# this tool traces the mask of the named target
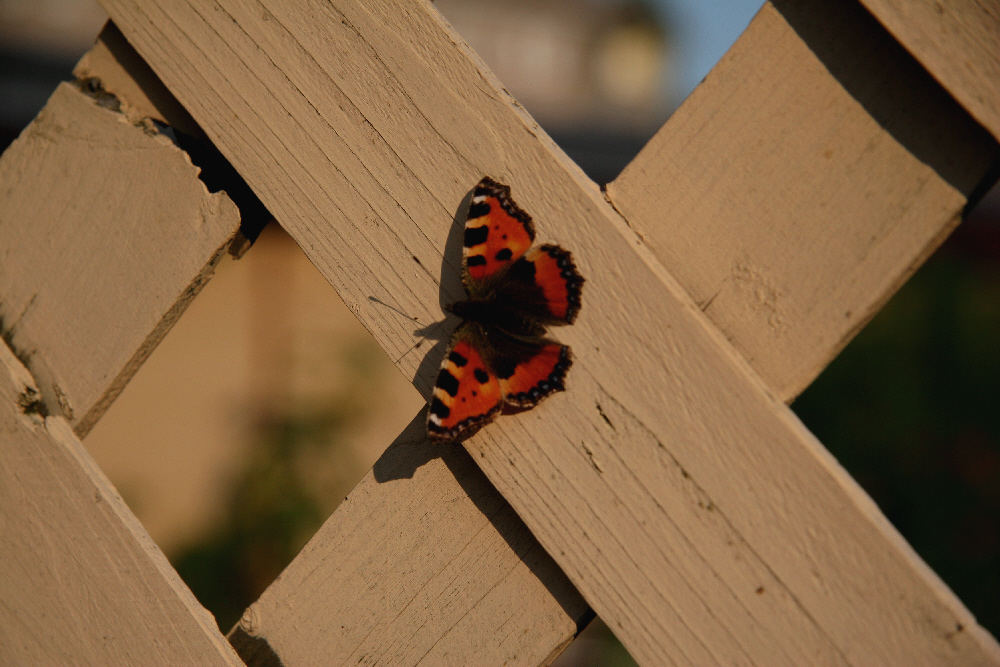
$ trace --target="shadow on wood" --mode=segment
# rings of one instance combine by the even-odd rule
[[[859,3],[805,3],[794,0],[775,0],[773,4],[788,23],[838,81],[873,118],[900,143],[963,194],[967,195],[975,188],[988,164],[988,152],[982,147],[996,144],[993,139]]]
[[[563,573],[536,540],[501,494],[494,488],[466,450],[457,444],[441,445],[433,443],[426,437],[426,406],[410,423],[373,466],[374,477],[379,483],[412,478],[416,469],[433,459],[440,457],[468,496],[517,555],[546,587],[569,617],[576,621],[578,633],[595,617],[589,607]]]

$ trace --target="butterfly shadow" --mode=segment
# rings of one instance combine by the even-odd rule
[[[427,438],[426,425],[426,406],[410,423],[376,462],[373,468],[374,478],[380,483],[412,478],[416,470],[434,459],[440,458],[468,497],[509,546],[548,590],[567,615],[576,622],[578,633],[595,615],[555,562],[533,536],[506,500],[494,487],[465,448],[456,443],[436,443]]]
[[[373,473],[375,480],[380,483],[412,478],[416,470],[431,460],[442,456],[442,447],[428,439],[426,431],[426,407],[417,414],[373,465]]]
[[[444,318],[413,331],[419,342],[413,347],[418,349],[424,340],[436,341],[419,364],[413,376],[413,383],[425,398],[430,396],[440,367],[450,341],[450,335],[459,322],[458,318],[448,312],[447,306],[462,298],[465,293],[461,278],[460,264],[464,239],[465,218],[474,192],[472,187],[456,208],[446,241],[440,269],[439,302]],[[443,451],[453,449],[429,441],[426,436],[426,407],[404,430],[389,447],[375,464],[373,473],[377,482],[384,482],[406,478],[412,478],[416,470],[430,460],[441,456]],[[368,299],[392,308],[373,296]],[[458,264],[453,261],[448,258],[458,258]],[[417,257],[413,260],[422,265]]]
[[[464,242],[465,219],[475,188],[471,188],[466,194],[456,208],[446,241],[440,268],[439,293],[439,305],[445,318],[414,331],[415,336],[436,341],[418,366],[412,379],[417,388],[425,397],[429,397],[450,340],[450,334],[459,323],[459,319],[448,311],[448,306],[464,298],[465,292],[461,276],[461,261]]]
[[[446,317],[412,332],[421,340],[436,340],[435,344],[424,356],[413,375],[413,382],[425,397],[430,396],[443,360],[450,343],[450,334],[461,320],[448,311],[448,306],[466,295],[462,281],[460,264],[463,250],[466,216],[475,188],[471,188],[457,206],[445,245],[445,249],[442,258],[439,286],[439,304]],[[449,456],[468,456],[461,447],[431,442],[426,436],[426,407],[403,431],[375,464],[374,474],[377,481],[382,482],[413,477],[416,469],[435,458]],[[516,413],[525,409],[504,406],[503,413]],[[453,462],[446,458],[445,463],[452,467]],[[448,258],[459,258],[457,264]]]

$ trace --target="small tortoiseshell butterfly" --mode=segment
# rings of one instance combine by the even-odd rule
[[[446,308],[464,320],[454,331],[434,388],[427,421],[428,437],[440,441],[459,441],[468,438],[496,416],[503,407],[530,408],[551,393],[564,389],[564,379],[572,361],[569,347],[543,337],[546,325],[572,324],[580,308],[581,289],[584,281],[575,267],[570,253],[557,245],[547,244],[531,248],[535,233],[531,217],[512,201],[509,187],[484,176],[474,190],[465,222],[462,270],[462,280],[468,298]]]

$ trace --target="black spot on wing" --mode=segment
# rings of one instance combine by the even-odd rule
[[[535,280],[536,268],[533,262],[527,260],[522,257],[512,265],[507,275],[509,280],[515,280],[526,283],[533,284]]]
[[[517,359],[510,357],[506,357],[499,355],[494,361],[494,371],[498,378],[505,380],[511,377],[515,372],[517,364]]]
[[[435,397],[432,402],[429,409],[430,413],[433,414],[442,419],[447,418],[450,414],[450,409],[439,399]]]
[[[495,258],[498,261],[509,261],[512,257],[512,250],[509,248],[504,248],[496,253]]]
[[[489,214],[490,210],[489,204],[485,202],[473,202],[470,206],[468,214],[468,219],[475,219]],[[482,195],[478,191],[476,195]]]
[[[474,375],[477,381],[481,384],[485,384],[489,380],[489,376],[484,370],[480,368],[476,368],[474,371]]]
[[[467,358],[455,351],[453,349],[449,354],[449,360],[458,367],[462,367],[468,362]]]
[[[467,247],[473,247],[485,243],[487,239],[489,231],[488,226],[483,225],[476,227],[469,227],[465,229],[464,238],[464,245]]]
[[[486,265],[487,261],[484,255],[473,255],[466,258],[466,262],[467,266],[481,266]]]
[[[446,369],[442,368],[439,373],[435,386],[440,388],[453,397],[457,395],[459,384],[458,379],[450,372]]]
[[[530,239],[534,239],[535,233],[531,217],[514,202],[510,194],[510,187],[500,183],[488,177],[484,177],[475,188],[474,196],[494,197],[504,213],[517,220],[522,224]]]

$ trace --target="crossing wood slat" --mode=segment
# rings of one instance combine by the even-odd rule
[[[445,238],[458,202],[483,172],[512,183],[518,201],[534,214],[547,238],[567,240],[590,279],[582,319],[560,335],[578,353],[569,391],[535,411],[502,420],[467,446],[549,552],[637,658],[652,661],[840,661],[928,659],[986,662],[997,656],[994,642],[913,554],[865,497],[726,343],[597,192],[508,98],[427,5],[286,4],[244,14],[242,6],[166,4],[161,9],[109,0],[106,6],[122,30],[382,343],[425,390],[440,356],[421,367],[406,351],[415,339],[410,324],[378,302],[429,322],[439,305],[436,266],[444,261],[444,299],[455,297],[457,237]],[[332,595],[314,588],[301,595]]]
[[[577,634],[578,624],[589,619],[589,607],[503,499],[460,447],[443,454],[424,438],[425,414],[421,412],[277,579],[247,611],[229,638],[247,664],[268,664],[276,655],[284,665],[371,662],[389,664],[546,664]]]
[[[209,194],[185,154],[150,127],[137,127],[122,114],[106,108],[72,84],[61,84],[39,116],[0,157],[0,231],[0,296],[0,330],[39,383],[49,410],[66,416],[80,435],[86,435],[208,278],[239,225],[239,212],[225,194]]]
[[[216,260],[239,225],[238,212],[226,196],[208,193],[184,154],[148,126],[138,126],[72,85],[61,84],[43,110],[0,159],[0,309],[3,315],[3,346],[0,455],[0,550],[3,563],[0,650],[4,662],[23,664],[80,663],[102,664],[135,663],[240,664],[239,659],[110,484],[73,434],[87,431],[209,276]],[[49,381],[37,386],[14,354]],[[72,424],[59,416],[39,417],[61,410],[75,418]]]
[[[6,664],[171,664],[236,665],[243,664],[218,630],[212,615],[201,607],[84,448],[65,418],[40,415],[40,394],[32,378],[6,345],[0,342],[0,507],[0,559],[3,563],[3,576],[0,580],[0,660]]]
[[[4,565],[0,584],[0,659],[5,664],[182,664],[229,665],[242,664],[218,630],[211,615],[201,607],[84,448],[64,417],[44,417],[38,389],[31,376],[6,345],[0,342],[0,507],[0,560]]]
[[[1000,141],[1000,106],[996,103],[1000,96],[1000,5],[992,0],[949,0],[945,2],[914,2],[907,0],[860,0],[867,8],[980,123]]]
[[[613,203],[704,311],[777,394],[787,402],[801,392],[959,222],[967,195],[975,188],[998,153],[996,144],[906,53],[861,7],[847,3],[780,2],[765,5],[741,39],[607,190]]]

